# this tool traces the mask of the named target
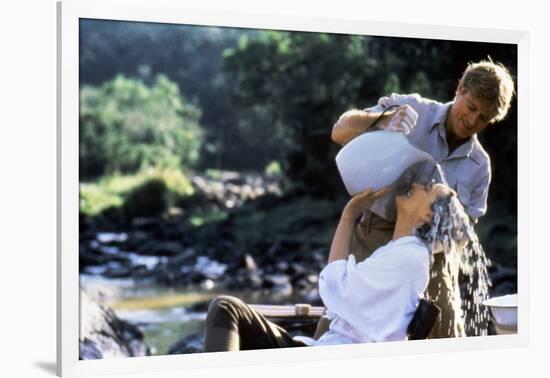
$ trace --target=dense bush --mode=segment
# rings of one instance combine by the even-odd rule
[[[123,208],[126,216],[131,219],[131,218],[139,216],[153,216],[161,214],[167,208],[167,187],[163,180],[157,179],[152,179],[131,191],[128,196]]]
[[[81,178],[88,178],[116,172],[129,173],[148,167],[166,167],[189,166],[196,162],[201,144],[201,130],[199,126],[200,110],[195,106],[185,102],[181,95],[177,85],[163,75],[158,75],[152,86],[147,86],[140,80],[127,78],[121,75],[97,87],[85,85],[80,90],[80,132],[79,165]]]

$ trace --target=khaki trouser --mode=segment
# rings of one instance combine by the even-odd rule
[[[206,329],[204,347],[204,352],[230,351],[296,347],[308,346],[303,342],[293,338],[290,333],[278,325],[267,320],[264,316],[236,297],[228,296],[218,296],[211,302],[206,319]]]
[[[434,254],[434,259],[431,271],[429,284],[427,290],[427,295],[441,310],[440,316],[434,325],[430,334],[429,338],[439,338],[458,337],[465,336],[464,330],[463,321],[460,315],[460,295],[453,290],[457,285],[453,285],[451,272],[445,263],[445,257],[443,253]],[[362,261],[368,257],[378,248],[386,244],[392,239],[395,223],[386,220],[369,211],[365,215],[360,223],[355,227],[350,246],[351,252],[355,257],[357,262]],[[457,271],[455,271],[455,277],[457,277]]]

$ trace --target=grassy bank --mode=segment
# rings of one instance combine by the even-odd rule
[[[89,182],[80,182],[79,186],[80,194],[80,211],[88,215],[96,215],[110,207],[121,207],[131,194],[148,182],[155,181],[163,183],[166,190],[164,201],[169,205],[173,205],[178,199],[192,195],[194,190],[190,181],[182,171],[177,169],[171,169],[151,168],[128,175],[115,174],[102,177],[95,181]]]

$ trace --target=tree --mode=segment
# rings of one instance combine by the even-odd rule
[[[200,111],[196,106],[186,103],[181,96],[177,85],[162,75],[157,76],[153,85],[147,86],[140,80],[127,78],[121,75],[97,87],[83,85],[80,95],[80,177],[92,177],[115,172],[127,173],[151,166],[178,166],[182,164],[189,166],[196,162],[201,142],[201,131],[199,125]]]

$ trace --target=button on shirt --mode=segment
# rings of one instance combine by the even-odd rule
[[[457,193],[468,214],[474,219],[486,214],[488,190],[491,178],[490,158],[475,135],[458,147],[449,156],[449,149],[446,137],[445,121],[448,112],[452,106],[452,102],[444,104],[423,98],[417,94],[407,95],[392,94],[388,97],[382,97],[376,106],[364,110],[367,111],[381,112],[392,105],[400,105],[409,104],[418,114],[418,119],[416,125],[408,136],[409,141],[418,148],[431,154],[434,159],[442,168],[447,182]],[[372,206],[371,211],[384,218],[391,221],[395,221],[395,213],[394,198],[389,196],[380,199]],[[426,182],[433,171],[433,162],[418,168],[419,176],[418,180]]]
[[[319,293],[327,309],[327,316],[332,320],[329,329],[314,345],[342,344],[405,340],[407,336],[407,327],[428,284],[429,274],[430,254],[424,243],[415,236],[406,236],[390,242],[384,246],[377,249],[369,258],[357,264],[353,255],[349,256],[347,260],[342,259],[331,262],[320,272]]]

